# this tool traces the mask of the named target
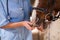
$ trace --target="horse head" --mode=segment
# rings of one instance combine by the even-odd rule
[[[48,27],[46,26],[52,21],[54,21],[59,18],[60,12],[57,11],[60,11],[60,3],[59,2],[60,0],[39,0],[38,3],[39,4],[35,7],[32,8],[35,10],[36,10],[36,19],[34,20],[36,20],[35,24],[39,26],[41,26],[42,23],[44,29]],[[57,4],[57,2],[58,2],[58,3]],[[57,16],[56,17],[56,15],[57,15]]]

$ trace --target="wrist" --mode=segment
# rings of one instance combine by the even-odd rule
[[[19,26],[24,26],[23,22],[19,22]]]

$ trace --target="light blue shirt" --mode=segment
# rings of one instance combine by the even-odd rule
[[[30,0],[8,0],[8,5],[9,13],[9,17],[12,18],[8,20],[7,6],[6,4],[7,0],[0,0],[0,26],[1,27],[9,23],[10,22],[19,22],[25,20],[29,20],[29,13],[31,10]],[[24,27],[19,27],[21,28],[16,28],[12,29],[14,28],[6,29],[1,29],[0,27],[0,33],[1,40],[32,40],[32,34],[30,30],[28,30]],[[2,6],[2,4],[3,4],[3,5]],[[10,20],[10,21],[9,22],[9,20]]]

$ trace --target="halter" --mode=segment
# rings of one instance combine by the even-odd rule
[[[41,12],[47,12],[47,8],[43,8],[33,7],[33,9],[38,10]],[[51,4],[54,5],[55,4],[55,0],[52,0],[52,3]],[[48,0],[48,4],[47,6],[51,6],[49,4],[50,4],[50,0]]]
[[[47,10],[48,9],[44,8],[33,7],[34,10],[37,10],[41,12],[47,12]]]

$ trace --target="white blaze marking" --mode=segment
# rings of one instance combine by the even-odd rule
[[[36,10],[33,10],[32,12],[32,16],[30,17],[30,21],[33,22],[35,22],[36,18]],[[37,7],[39,2],[39,0],[35,0],[35,2],[33,6],[33,7]]]

